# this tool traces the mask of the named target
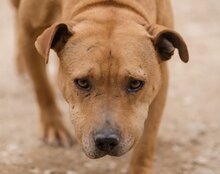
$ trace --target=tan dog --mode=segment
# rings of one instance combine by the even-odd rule
[[[186,45],[181,36],[171,29],[173,25],[172,11],[169,0],[41,0],[14,0],[13,2],[17,8],[19,60],[24,59],[33,82],[41,113],[41,122],[44,134],[44,138],[48,143],[52,144],[58,141],[63,145],[71,144],[71,137],[63,123],[59,108],[56,103],[45,72],[45,66],[42,57],[48,62],[50,48],[55,50],[60,60],[59,79],[59,86],[70,107],[71,118],[76,134],[77,139],[86,155],[92,158],[98,158],[107,155],[120,156],[127,152],[134,147],[130,170],[130,174],[151,174],[153,157],[156,142],[156,138],[166,98],[168,78],[166,61],[172,57],[175,48],[178,49],[180,57],[184,62],[188,62],[188,53]]]

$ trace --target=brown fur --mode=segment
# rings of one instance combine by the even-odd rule
[[[131,174],[151,174],[153,157],[156,142],[156,138],[165,102],[168,80],[167,66],[165,60],[171,59],[175,47],[179,50],[180,57],[184,62],[188,62],[188,53],[186,45],[181,36],[173,30],[173,23],[172,12],[169,0],[88,0],[82,1],[74,0],[70,1],[62,0],[21,0],[17,10],[18,20],[18,35],[20,43],[18,47],[20,57],[24,59],[33,82],[41,112],[41,121],[44,139],[53,144],[58,141],[64,145],[71,143],[71,137],[63,123],[61,115],[45,72],[45,66],[42,57],[48,62],[50,48],[55,50],[60,60],[59,85],[64,97],[70,106],[71,119],[76,133],[76,137],[88,157],[95,158],[106,155],[96,149],[92,137],[93,132],[106,127],[117,128],[120,132],[121,137],[119,146],[108,155],[119,156],[127,152],[134,146],[134,151],[130,168]],[[125,89],[130,78],[145,81],[144,88],[136,93],[128,93]],[[80,78],[88,78],[92,84],[92,90],[88,92],[80,90],[74,85],[73,81]]]

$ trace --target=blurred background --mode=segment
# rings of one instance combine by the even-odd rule
[[[220,0],[186,0],[182,1],[176,0],[172,0],[175,17],[176,30],[182,34],[187,41],[190,52],[190,62],[187,64],[183,64],[176,55],[169,63],[170,69],[170,84],[168,100],[159,135],[157,150],[155,160],[155,173],[170,174],[220,174],[220,65]],[[82,152],[79,146],[76,144],[70,149],[54,148],[43,145],[38,138],[38,110],[30,82],[26,79],[20,78],[17,74],[15,66],[15,55],[14,12],[8,0],[1,0],[0,3],[0,174],[88,174],[123,174],[127,173],[129,154],[121,158],[115,158],[107,157],[97,160],[89,160]],[[67,107],[60,97],[60,105],[62,105],[63,112],[67,113]],[[50,71],[54,71],[53,66]]]

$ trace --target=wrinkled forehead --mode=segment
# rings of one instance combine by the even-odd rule
[[[144,77],[146,74],[145,70],[149,65],[152,57],[154,53],[153,46],[151,41],[143,31],[131,31],[130,33],[126,31],[120,27],[110,34],[102,27],[98,28],[98,26],[96,29],[76,31],[76,34],[70,40],[65,48],[63,55],[65,61],[66,69],[71,73],[78,74],[85,77],[87,73],[105,74],[102,72],[106,71],[106,73],[119,74],[127,74],[127,75]],[[130,30],[134,30],[132,27]]]

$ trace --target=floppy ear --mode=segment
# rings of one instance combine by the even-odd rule
[[[150,26],[147,29],[149,33],[153,36],[153,41],[154,45],[162,60],[168,60],[173,56],[175,48],[177,48],[181,59],[183,62],[187,63],[189,59],[189,55],[188,50],[186,44],[181,35],[173,30],[160,25],[155,24]]]
[[[68,24],[64,23],[55,23],[44,31],[37,39],[35,43],[35,46],[39,54],[44,58],[45,58],[45,62],[48,63],[50,49],[52,48],[53,49],[57,52],[59,52],[64,46],[68,40],[73,34],[72,30],[73,24],[71,23]]]

